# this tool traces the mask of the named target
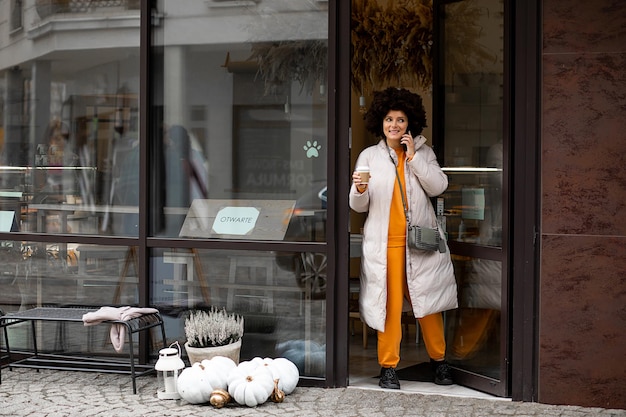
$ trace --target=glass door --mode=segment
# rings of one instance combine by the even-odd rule
[[[501,396],[506,395],[508,345],[507,292],[507,136],[505,132],[504,71],[504,25],[505,7],[504,0],[467,0],[463,1],[435,1],[437,48],[435,91],[434,144],[442,166],[449,177],[449,188],[437,201],[439,209],[443,211],[442,222],[446,230],[455,268],[459,293],[459,309],[447,312],[446,321],[449,359],[456,369],[455,381],[460,384]]]

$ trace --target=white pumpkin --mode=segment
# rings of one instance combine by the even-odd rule
[[[264,365],[264,359],[260,357],[255,357],[247,361],[243,361],[239,363],[237,367],[241,369],[245,369],[248,373],[252,371],[258,367]]]
[[[266,362],[273,374],[274,379],[278,379],[278,388],[283,391],[285,395],[291,394],[295,389],[299,381],[299,370],[295,364],[286,358],[277,358],[268,361],[266,357]]]
[[[261,365],[267,367],[274,374],[274,373],[271,368],[271,365],[274,359],[273,358],[265,357],[267,358],[263,358],[262,361]],[[274,375],[274,379],[275,377],[276,379],[276,375]]]
[[[222,356],[217,356],[210,359],[205,359],[201,361],[201,364],[204,368],[205,375],[209,383],[214,390],[221,389],[227,390],[228,376],[231,370],[235,368],[238,365],[230,358]]]
[[[192,404],[200,404],[207,403],[213,390],[213,388],[209,382],[207,376],[201,363],[197,362],[190,367],[183,369],[177,380],[177,389],[182,399]]]
[[[253,407],[265,403],[273,392],[274,388],[274,382],[271,370],[264,366],[257,366],[259,364],[242,362],[230,372],[228,379],[228,391],[231,396],[238,404]]]

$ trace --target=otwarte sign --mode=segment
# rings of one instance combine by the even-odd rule
[[[196,199],[192,203],[179,234],[180,237],[199,238],[244,239],[263,240],[283,240],[295,206],[295,200],[230,200]]]
[[[221,208],[218,212],[212,226],[214,232],[218,234],[245,235],[254,229],[255,226],[259,217],[260,211],[254,207],[233,207],[232,206]]]

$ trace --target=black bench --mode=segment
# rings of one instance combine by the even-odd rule
[[[0,325],[3,329],[5,341],[6,354],[1,357],[7,359],[7,364],[2,367],[14,367],[79,371],[126,374],[132,377],[133,393],[137,394],[135,378],[154,372],[154,366],[139,363],[135,358],[134,351],[133,334],[157,327],[161,328],[163,347],[166,347],[166,339],[164,323],[159,313],[146,314],[126,321],[116,320],[106,320],[103,324],[117,324],[125,326],[129,347],[129,362],[121,361],[116,358],[93,357],[44,353],[38,352],[35,321],[78,322],[83,322],[82,318],[85,313],[98,311],[98,307],[38,307],[27,310],[8,313],[0,317]],[[12,361],[7,327],[27,321],[31,322],[33,345],[33,352],[18,352],[27,357]],[[2,366],[0,366],[0,384],[1,382],[1,372]]]

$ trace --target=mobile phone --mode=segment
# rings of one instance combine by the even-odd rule
[[[403,149],[406,153],[407,150],[407,148],[406,144],[403,143],[402,145]],[[409,132],[407,133],[412,137],[411,133],[410,131],[408,131],[406,132],[405,133]]]

